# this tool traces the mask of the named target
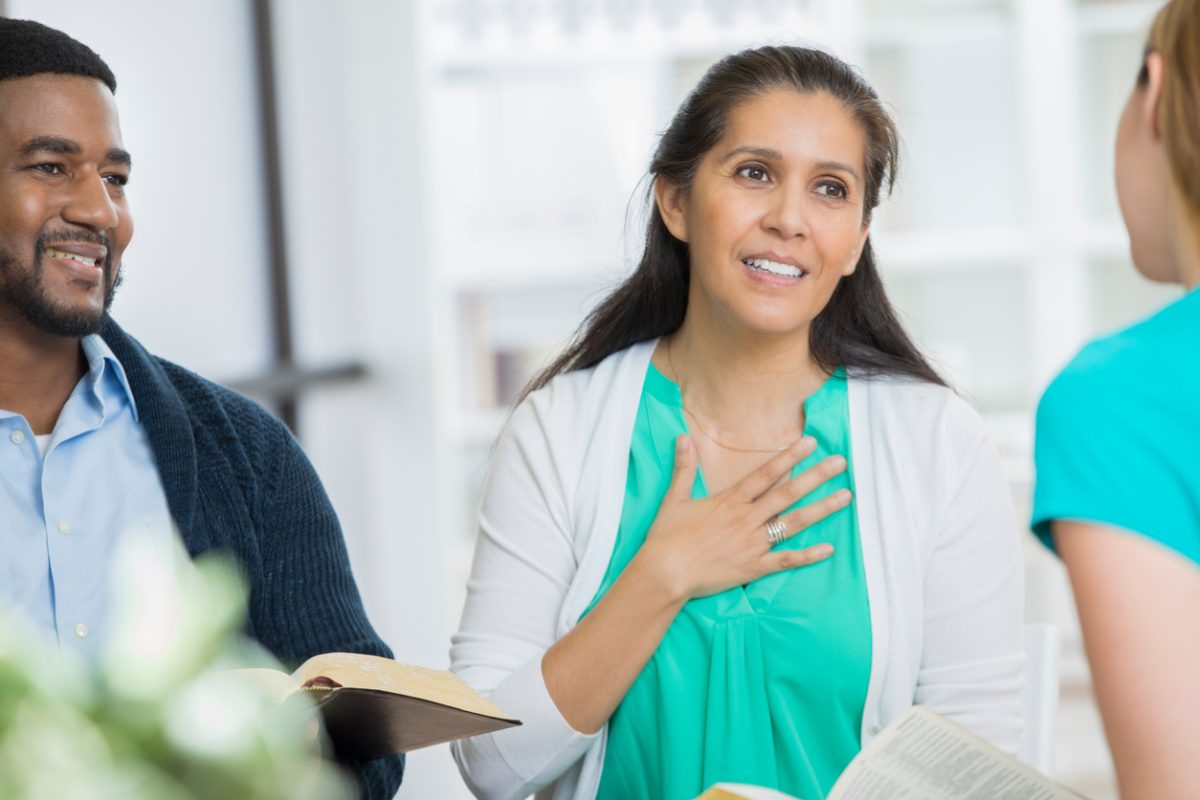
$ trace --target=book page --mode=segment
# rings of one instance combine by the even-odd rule
[[[361,654],[330,653],[311,657],[292,674],[298,685],[325,676],[345,688],[374,690],[411,697],[497,719],[511,719],[507,714],[449,672],[402,664],[390,659]]]
[[[892,723],[856,757],[835,784],[827,800],[1079,800],[1082,796],[1058,786],[1032,769],[937,714],[915,706]]]

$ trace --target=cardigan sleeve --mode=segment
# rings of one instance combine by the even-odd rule
[[[253,581],[250,609],[256,636],[276,657],[293,667],[311,656],[328,652],[353,652],[392,658],[392,652],[376,633],[366,615],[351,570],[339,522],[315,470],[288,431],[272,420],[278,438],[257,515],[262,565],[261,579]],[[404,755],[371,760],[340,757],[338,762],[356,778],[362,798],[382,800],[395,796],[404,774]]]
[[[999,455],[977,414],[956,395],[947,403],[942,440],[941,478],[934,485],[946,487],[945,495],[938,498],[931,516],[935,535],[925,570],[924,637],[913,702],[930,707],[1010,753],[1019,751],[1023,727],[1023,568],[1018,527]]]
[[[558,617],[577,568],[562,473],[564,431],[550,431],[536,395],[516,409],[495,450],[481,507],[475,558],[460,626],[451,643],[451,670],[524,724],[519,727],[454,743],[451,748],[464,780],[479,798],[522,798],[552,783],[579,759],[597,735],[579,734],[564,719],[548,693],[541,670],[542,656],[557,639]]]
[[[177,365],[154,357],[110,319],[101,333],[126,372],[154,453],[169,505],[192,557],[213,548],[227,551],[238,559],[250,585],[247,631],[277,659],[291,668],[321,652],[357,652],[391,658],[391,652],[368,622],[350,568],[340,525],[313,467],[286,427],[256,404]],[[356,777],[363,797],[381,800],[394,796],[403,778],[404,755],[374,760],[341,759],[341,764]]]

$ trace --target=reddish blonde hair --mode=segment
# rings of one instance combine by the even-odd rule
[[[1164,72],[1159,121],[1169,162],[1177,186],[1188,205],[1193,218],[1200,221],[1200,0],[1170,0],[1157,14],[1151,28],[1146,50],[1159,53],[1163,58]]]

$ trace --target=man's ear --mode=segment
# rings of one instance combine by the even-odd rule
[[[1147,79],[1143,94],[1141,108],[1141,115],[1143,123],[1147,125],[1155,141],[1160,141],[1162,137],[1159,114],[1161,102],[1164,68],[1162,54],[1156,51],[1151,51],[1147,53],[1145,62]]]
[[[686,222],[686,194],[683,189],[661,175],[656,177],[654,188],[656,205],[667,228],[673,236],[683,242],[688,243],[688,234]]]

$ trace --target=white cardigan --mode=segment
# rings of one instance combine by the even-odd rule
[[[951,390],[913,380],[857,377],[851,371],[848,390],[855,496],[870,610],[872,662],[862,721],[863,746],[887,723],[915,703],[933,708],[1007,751],[1018,751],[1023,728],[1022,567],[1017,527],[998,455],[976,413]],[[612,355],[593,368],[560,375],[518,406],[496,446],[480,513],[479,536],[462,622],[451,646],[452,671],[525,724],[519,727],[458,742],[451,748],[464,778],[476,796],[487,798],[594,798],[603,764],[605,730],[587,736],[572,729],[553,704],[542,677],[541,659],[548,648],[572,629],[597,590],[610,559],[621,517],[631,438],[653,340]]]

